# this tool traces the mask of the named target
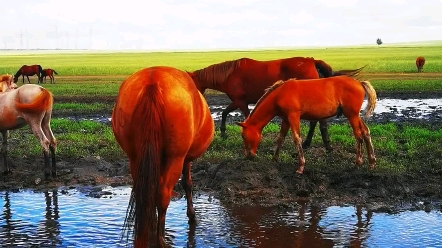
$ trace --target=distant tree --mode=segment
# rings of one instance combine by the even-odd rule
[[[376,45],[381,45],[382,43],[382,41],[379,37],[376,42],[378,44]]]

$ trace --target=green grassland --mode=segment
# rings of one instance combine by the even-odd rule
[[[99,112],[103,110],[110,115],[113,103],[102,102],[100,97],[106,96],[111,98],[117,95],[120,83],[129,75],[142,68],[159,65],[170,66],[189,71],[197,70],[215,63],[247,57],[259,60],[267,60],[297,56],[314,57],[328,63],[336,70],[364,67],[362,78],[370,81],[378,92],[442,92],[442,56],[439,56],[442,47],[442,43],[369,46],[276,50],[230,51],[160,52],[62,52],[12,52],[0,51],[2,62],[0,66],[0,74],[14,74],[22,64],[39,64],[46,68],[53,68],[58,72],[56,84],[43,84],[54,94],[55,100],[52,127],[55,135],[59,141],[57,150],[58,156],[67,157],[86,156],[90,155],[113,158],[124,156],[115,141],[109,126],[91,121],[73,121],[57,117],[60,112],[76,115]],[[410,158],[418,153],[426,154],[430,151],[435,151],[435,156],[442,157],[441,143],[442,139],[441,130],[433,130],[429,127],[401,126],[401,132],[396,132],[398,128],[394,123],[383,125],[370,125],[375,151],[380,155],[379,166],[385,169],[392,168],[396,170],[410,166]],[[217,132],[213,143],[202,159],[214,160],[231,159],[242,159],[241,148],[241,138],[238,126],[228,125],[228,140],[222,140]],[[13,156],[20,156],[24,154],[41,157],[41,148],[28,128],[11,131],[9,154]],[[335,124],[330,127],[330,133],[334,146],[341,146],[350,150],[354,150],[354,139],[349,126],[345,124]],[[279,128],[273,124],[269,124],[264,131],[264,138],[259,150],[264,151],[272,148]],[[294,151],[292,143],[288,138],[280,159],[294,161],[290,154]],[[416,73],[415,60],[416,56],[424,56],[426,60],[423,73]],[[321,144],[320,136],[316,133],[312,143]],[[85,102],[76,101],[82,97],[89,99]],[[270,155],[259,158],[268,161]],[[37,80],[34,75],[31,80],[34,84]],[[301,133],[307,133],[306,124]],[[316,164],[320,164],[320,158],[316,158]],[[411,163],[416,166],[421,163]]]

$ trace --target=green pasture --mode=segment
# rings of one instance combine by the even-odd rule
[[[416,71],[415,60],[417,56],[424,56],[427,62],[424,68],[424,72],[442,72],[442,56],[439,56],[442,49],[442,42],[434,42],[427,44],[381,45],[354,47],[341,47],[274,50],[215,51],[167,52],[96,52],[92,51],[78,52],[60,52],[28,51],[16,52],[0,51],[2,62],[0,66],[0,74],[8,73],[13,74],[24,64],[39,64],[46,68],[54,68],[61,76],[112,75],[129,75],[136,71],[145,67],[160,65],[170,66],[189,71],[200,69],[215,63],[247,57],[259,60],[267,60],[298,56],[307,57],[312,57],[326,61],[336,70],[357,68],[365,66],[364,73],[411,73]]]
[[[373,144],[377,158],[377,171],[384,172],[406,172],[412,170],[431,170],[439,168],[442,156],[442,129],[435,130],[431,127],[420,125],[404,125],[400,127],[394,124],[369,124]],[[86,156],[98,156],[109,160],[118,159],[125,156],[115,140],[110,126],[92,121],[73,121],[61,118],[54,118],[52,122],[52,129],[58,141],[57,156],[63,158],[74,158]],[[355,157],[354,150],[355,141],[351,128],[348,124],[335,124],[328,127],[334,151],[328,156],[325,152],[319,132],[315,133],[311,148],[305,150],[306,168],[319,168],[339,170],[346,166],[353,166]],[[225,140],[221,138],[219,132],[215,132],[215,137],[208,150],[198,161],[202,162],[219,163],[227,159],[244,160],[242,149],[242,140],[239,126],[229,124],[228,129],[229,137]],[[32,157],[42,156],[40,144],[28,128],[11,131],[9,141],[9,155],[13,157],[26,155]],[[271,123],[263,129],[263,139],[259,147],[256,162],[275,163],[271,161],[274,144],[279,132],[279,124]],[[297,157],[293,143],[289,134],[284,144],[280,156],[280,163],[287,164],[296,168],[297,164]],[[326,158],[332,156],[342,162],[335,168],[329,168]],[[301,133],[305,135],[308,130],[308,125],[301,125]],[[367,167],[366,153],[364,150],[364,166]]]

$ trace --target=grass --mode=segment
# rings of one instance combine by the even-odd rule
[[[43,84],[55,96],[54,117],[51,124],[59,143],[57,152],[60,157],[98,156],[112,158],[122,157],[124,154],[116,143],[109,125],[88,121],[77,121],[59,118],[65,116],[98,113],[111,113],[113,102],[103,101],[104,96],[112,100],[117,94],[121,82],[129,75],[142,68],[157,65],[164,65],[190,71],[202,68],[214,63],[246,57],[262,60],[268,60],[296,56],[314,57],[323,60],[332,65],[334,70],[358,68],[365,65],[363,79],[370,81],[378,92],[442,92],[442,85],[439,80],[442,75],[442,56],[437,56],[442,48],[442,43],[433,43],[429,45],[411,44],[386,46],[344,47],[304,49],[236,51],[178,52],[124,52],[33,53],[16,53],[0,52],[2,59],[0,74],[8,73],[13,74],[22,64],[40,64],[45,68],[54,68],[60,75],[56,76],[57,84]],[[419,167],[423,162],[413,160],[413,156],[434,151],[434,156],[442,157],[442,131],[425,127],[390,124],[370,125],[375,151],[379,156],[378,167],[384,170],[403,171],[411,167]],[[201,160],[214,162],[242,159],[242,143],[239,126],[227,125],[229,139],[222,140],[217,132],[210,147]],[[11,131],[9,154],[13,156],[41,156],[40,146],[28,128]],[[334,124],[329,128],[333,145],[342,150],[353,152],[355,143],[350,127],[346,124]],[[279,133],[279,126],[271,123],[264,129],[262,142],[258,152],[262,161],[270,161],[274,142]],[[286,163],[295,163],[292,155],[294,148],[289,134],[279,159]],[[306,160],[318,166],[327,166],[323,156],[316,156],[310,152],[306,152]],[[424,56],[427,62],[424,68],[424,73],[416,73],[415,60],[416,56]],[[322,151],[322,141],[317,131],[312,143]],[[73,100],[77,97],[88,98],[87,103]],[[307,134],[307,125],[302,125],[302,134]],[[431,165],[437,162],[429,161],[431,157],[424,161]],[[209,94],[220,94],[215,91],[208,91]],[[343,159],[353,162],[353,157]],[[31,77],[32,82],[36,81],[36,77]]]

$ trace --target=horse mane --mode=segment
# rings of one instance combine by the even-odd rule
[[[243,59],[239,59],[237,60],[227,61],[216,64],[214,64],[202,69],[194,71],[194,73],[201,83],[202,82],[203,82],[209,86],[215,87],[219,84],[225,81],[230,74],[236,69],[240,66],[240,61]]]
[[[261,97],[257,102],[255,105],[255,107],[251,112],[249,116],[250,117],[254,112],[254,111],[268,95],[272,92],[277,88],[285,83],[287,81],[279,80],[276,82],[271,86],[266,89],[264,93]]]

